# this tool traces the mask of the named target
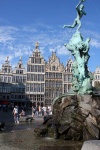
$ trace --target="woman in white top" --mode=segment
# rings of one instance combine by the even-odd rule
[[[15,106],[13,110],[14,119],[15,123],[19,124],[18,115],[18,106]]]

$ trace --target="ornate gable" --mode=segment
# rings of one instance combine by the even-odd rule
[[[60,61],[58,57],[56,56],[56,52],[52,52],[52,55],[49,59],[49,60],[46,65],[46,71],[63,71],[64,69],[64,65],[60,63]]]

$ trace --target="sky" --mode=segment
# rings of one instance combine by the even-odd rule
[[[63,28],[64,24],[72,24],[74,20],[76,17],[77,13],[75,8],[79,1],[80,0],[0,0],[0,68],[5,61],[7,56],[9,56],[9,61],[13,68],[16,66],[19,60],[20,56],[22,56],[22,58],[24,66],[26,66],[28,61],[29,57],[35,49],[35,43],[39,41],[39,48],[45,60],[48,61],[50,56],[52,55],[52,51],[56,53],[61,63],[65,65],[69,58],[73,58],[70,52],[65,48],[64,44],[66,43],[67,44],[72,36],[75,32],[77,27],[73,29],[65,28]],[[85,41],[86,39],[87,38],[91,38],[90,47],[89,53],[90,57],[88,64],[89,70],[93,72],[95,71],[96,67],[100,67],[100,0],[87,0],[83,3],[84,5],[84,11],[86,12],[86,16],[83,16],[81,20],[82,24],[80,31],[84,39]]]

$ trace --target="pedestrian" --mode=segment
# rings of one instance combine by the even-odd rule
[[[25,111],[23,109],[19,115],[20,116],[25,116]]]
[[[41,109],[42,116],[44,116],[44,110],[42,106]]]
[[[47,105],[46,110],[46,115],[49,115],[49,107]]]
[[[38,118],[39,115],[39,108],[40,107],[36,106],[36,112],[35,113]]]
[[[36,110],[34,106],[32,106],[32,117],[33,119],[36,111]]]
[[[43,111],[43,116],[46,116],[46,107],[44,106],[42,107]]]
[[[39,116],[43,115],[41,113],[41,108],[40,104],[38,108],[39,112]]]
[[[18,106],[15,106],[13,110],[14,120],[15,123],[18,124],[19,124],[18,113]]]

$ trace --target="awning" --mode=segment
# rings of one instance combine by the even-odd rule
[[[4,105],[9,104],[9,101],[5,100],[1,101],[0,100],[0,104]]]

